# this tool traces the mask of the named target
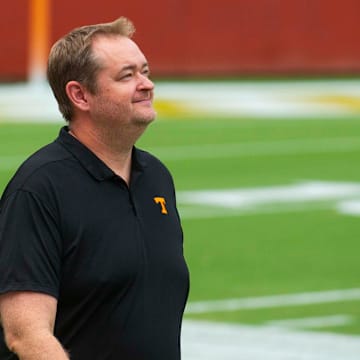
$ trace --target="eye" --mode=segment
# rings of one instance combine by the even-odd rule
[[[150,70],[147,68],[142,71],[142,75],[147,76],[145,77],[150,77]]]
[[[132,77],[133,73],[131,72],[126,72],[128,73],[124,73],[121,78],[122,79],[127,80],[125,79],[130,79]]]

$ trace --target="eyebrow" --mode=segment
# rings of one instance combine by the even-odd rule
[[[120,73],[127,70],[135,70],[137,67],[137,65],[133,64],[135,65],[126,65],[120,69]],[[141,69],[143,69],[150,66],[149,65],[147,62],[145,63],[141,66]]]

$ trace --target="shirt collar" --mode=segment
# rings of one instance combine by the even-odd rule
[[[101,181],[118,176],[100,159],[88,148],[73,136],[69,132],[69,128],[65,125],[60,131],[59,135],[56,141],[66,148],[79,162],[93,177],[99,181]],[[136,171],[137,172],[142,171],[146,164],[142,155],[142,151],[138,150],[134,145],[132,152],[132,172]]]

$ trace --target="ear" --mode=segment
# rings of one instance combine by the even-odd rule
[[[85,87],[78,82],[76,81],[69,81],[66,85],[66,91],[67,95],[74,106],[75,107],[83,111],[84,111],[88,110],[89,106],[87,96],[88,93]]]

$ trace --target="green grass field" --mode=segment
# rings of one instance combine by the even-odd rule
[[[224,196],[224,207],[215,204],[183,202],[185,191],[241,189],[245,190],[282,188],[305,182],[338,183],[360,183],[360,120],[352,119],[257,120],[251,119],[222,118],[209,120],[198,118],[183,120],[161,119],[154,123],[139,141],[138,146],[156,153],[172,171],[178,191],[179,208],[182,215],[185,238],[185,252],[191,274],[190,303],[199,301],[268,296],[272,295],[360,288],[360,217],[342,213],[338,209],[338,202],[357,199],[355,195],[341,195],[335,198],[330,196],[307,201],[306,199],[261,201],[250,206],[228,206]],[[305,318],[320,318],[320,325],[306,329],[360,335],[360,298],[355,298],[293,306],[272,306],[261,308],[210,311],[202,313],[187,313],[186,318],[264,325],[270,321]],[[55,138],[60,126],[56,124],[46,125],[1,123],[0,128],[0,189],[2,190],[22,160],[40,146]],[[321,324],[321,318],[343,315],[349,321],[339,324]],[[295,188],[289,197],[297,195]]]

